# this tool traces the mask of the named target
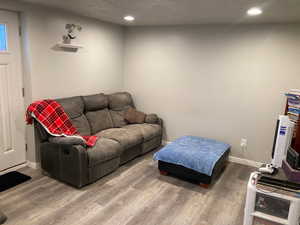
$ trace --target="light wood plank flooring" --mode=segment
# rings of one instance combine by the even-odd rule
[[[41,171],[28,168],[21,169],[20,171],[31,176],[32,180],[4,192],[0,193],[0,208],[9,218],[5,225],[130,225],[242,225],[247,179],[254,168],[230,163],[216,183],[209,189],[204,189],[194,184],[171,177],[159,175],[156,163],[152,159],[153,152],[149,154],[138,158],[123,166],[113,173],[101,179],[97,182],[79,190],[57,181],[41,174]]]

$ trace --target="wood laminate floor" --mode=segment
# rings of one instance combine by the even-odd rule
[[[194,184],[171,177],[159,175],[157,168],[157,163],[152,160],[153,152],[140,157],[121,167],[117,171],[82,189],[77,189],[43,175],[40,170],[34,170],[27,167],[19,171],[32,176],[32,180],[4,192],[0,193],[0,208],[9,217],[5,225],[242,225],[247,179],[254,168],[230,163],[216,183],[209,189],[204,189]]]

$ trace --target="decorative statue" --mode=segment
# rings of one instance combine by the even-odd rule
[[[71,44],[71,40],[76,39],[76,33],[81,31],[82,29],[83,28],[79,25],[73,24],[66,24],[65,29],[67,30],[67,34],[65,35],[63,35],[63,42],[66,44]]]

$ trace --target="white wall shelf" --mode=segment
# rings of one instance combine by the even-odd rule
[[[56,46],[59,48],[67,49],[71,49],[76,50],[83,48],[82,46],[78,45],[66,44],[62,43],[58,43]]]

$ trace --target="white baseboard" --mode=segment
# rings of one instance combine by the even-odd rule
[[[5,170],[0,171],[0,175],[4,175],[3,174],[18,170],[27,166],[27,162],[25,162],[21,164],[7,169]]]
[[[40,163],[35,162],[27,161],[27,166],[33,169],[37,169],[41,168]]]
[[[241,158],[233,156],[229,156],[229,161],[235,163],[249,166],[256,167],[260,167],[263,163],[250,160],[243,158]],[[170,141],[162,140],[162,145],[164,146],[172,142]]]
[[[32,162],[27,160],[27,161],[21,164],[7,169],[2,171],[0,171],[0,175],[2,175],[6,173],[18,170],[27,166],[33,169],[37,169],[41,168],[40,163]]]
[[[229,161],[231,162],[240,164],[254,167],[258,167],[257,168],[261,166],[263,163],[255,161],[249,160],[244,158],[240,158],[233,156],[229,156]]]

